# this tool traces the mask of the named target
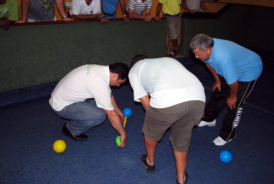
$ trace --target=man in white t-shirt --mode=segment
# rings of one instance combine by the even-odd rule
[[[59,82],[52,93],[49,102],[54,111],[59,117],[72,120],[65,124],[64,124],[62,132],[68,136],[75,140],[82,141],[86,140],[88,137],[83,133],[89,130],[90,128],[103,123],[107,115],[110,122],[113,127],[121,136],[121,147],[125,146],[126,138],[126,133],[122,125],[122,123],[125,117],[119,108],[114,97],[111,92],[110,86],[119,86],[126,81],[129,69],[127,65],[122,63],[116,63],[108,66],[96,65],[94,64],[81,66],[73,70],[62,79]]]
[[[193,13],[198,12],[207,12],[208,14],[209,10],[206,7],[202,0],[182,0],[182,5],[186,13],[187,12]]]
[[[171,129],[170,140],[172,145],[176,163],[177,174],[176,178],[178,183],[186,183],[188,175],[185,171],[187,159],[188,148],[190,144],[190,140],[193,127],[199,124],[202,117],[205,104],[205,98],[204,89],[200,81],[181,64],[176,60],[168,57],[149,59],[143,55],[138,55],[133,58],[131,63],[132,67],[129,73],[129,80],[134,93],[134,101],[140,102],[146,111],[146,115],[142,131],[143,131],[146,149],[146,153],[141,156],[141,159],[147,172],[154,173],[155,169],[155,151],[158,143],[169,128]]]
[[[72,0],[72,6],[70,11],[70,15],[75,19],[73,20],[90,19],[98,19],[101,12],[101,1],[99,0]]]

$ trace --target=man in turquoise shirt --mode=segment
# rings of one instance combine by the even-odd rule
[[[100,22],[108,22],[107,18],[108,19],[118,18],[116,16],[116,11],[118,3],[119,1],[120,3],[120,5],[123,16],[124,22],[127,23],[129,22],[129,18],[127,16],[125,8],[126,5],[125,0],[101,0],[101,9],[102,7],[101,14],[101,19],[104,18],[105,18],[105,21],[100,20],[102,21]]]
[[[210,99],[206,106],[204,116],[198,127],[207,126],[215,126],[216,122],[216,119],[225,107],[227,107],[227,111],[222,123],[222,126],[218,137],[212,142],[217,146],[222,146],[234,139],[236,135],[235,129],[239,124],[245,101],[248,96],[254,87],[257,80],[262,72],[262,62],[260,57],[255,53],[233,42],[214,38],[214,40],[207,35],[203,34],[199,34],[192,39],[190,44],[190,48],[194,53],[196,58],[202,60],[213,75],[215,82],[212,88],[212,94]]]

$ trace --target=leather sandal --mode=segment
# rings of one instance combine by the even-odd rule
[[[185,174],[185,182],[182,184],[187,184],[188,177],[188,173],[186,171]],[[176,180],[177,184],[180,184],[177,179],[176,177]]]
[[[174,53],[174,57],[178,55],[178,50],[174,50],[173,53]]]
[[[152,166],[148,165],[147,160],[146,162],[147,156],[147,155],[145,152],[143,155],[142,153],[141,160],[143,164],[144,164],[145,168],[148,173],[154,173],[155,169],[155,165]]]

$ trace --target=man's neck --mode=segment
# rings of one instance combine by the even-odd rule
[[[92,0],[85,0],[86,4],[89,5],[91,4]]]

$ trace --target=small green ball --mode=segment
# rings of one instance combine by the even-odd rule
[[[121,136],[117,136],[116,138],[116,142],[117,146],[120,146],[121,142]]]

